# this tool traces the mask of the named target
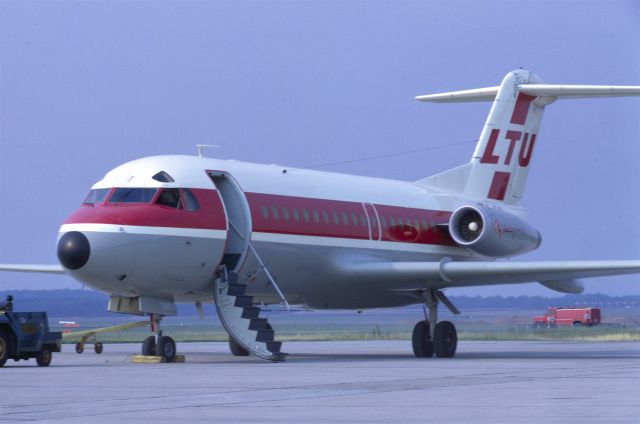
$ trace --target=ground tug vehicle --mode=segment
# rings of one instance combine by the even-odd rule
[[[49,331],[47,312],[22,312],[0,311],[0,367],[4,366],[5,362],[10,359],[17,361],[35,358],[38,366],[50,366],[53,352],[61,352],[61,345],[62,333]]]

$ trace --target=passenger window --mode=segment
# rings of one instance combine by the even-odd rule
[[[268,209],[265,205],[261,206],[261,214],[263,219],[267,220],[269,216]]]
[[[317,211],[317,210],[314,209],[312,213],[313,213],[313,219],[315,223],[319,223],[319,215]]]
[[[116,188],[110,198],[108,203],[149,203],[153,198],[157,190],[156,188]]]
[[[281,210],[284,221],[289,221],[289,213],[287,209],[283,207],[282,210]]]
[[[365,215],[363,214],[365,213],[360,213],[360,221],[361,225],[366,227],[367,225],[367,220]]]
[[[403,218],[398,218],[397,222],[399,226],[403,226],[404,224],[404,223],[402,219]]]
[[[328,225],[329,223],[329,216],[325,209],[322,211],[323,219],[324,223]]]
[[[271,209],[272,215],[274,220],[277,221],[279,220],[279,214],[278,209],[274,206],[272,206]]]
[[[300,216],[298,211],[295,207],[292,211],[293,217],[295,222],[299,222]]]
[[[100,204],[104,201],[110,190],[108,187],[104,189],[92,189],[88,194],[83,202],[83,204],[87,205],[91,205]]]
[[[351,214],[352,222],[353,226],[357,226],[358,224],[358,220],[357,216],[355,212],[352,212]]]
[[[429,229],[429,226],[425,218],[422,218],[422,227],[425,231]]]
[[[302,210],[303,216],[303,218],[306,223],[308,223],[310,220],[309,214],[307,210],[305,209]]]
[[[396,225],[395,219],[392,217],[390,217],[390,221],[389,219],[390,225],[391,227],[395,227]]]
[[[416,229],[419,229],[420,228],[420,224],[418,219],[416,218],[414,218],[414,225]]]
[[[336,211],[333,211],[332,214],[333,223],[336,225],[340,224],[339,223],[339,219],[338,215]]]
[[[386,218],[382,215],[379,216],[381,226],[384,230],[387,226]]]
[[[346,212],[343,211],[341,214],[343,226],[344,224],[345,226],[349,224],[348,216]]]
[[[156,204],[168,207],[175,208],[181,208],[180,199],[179,189],[175,188],[169,189],[162,189],[162,190],[156,201]]]
[[[183,197],[185,205],[185,209],[188,211],[197,211],[199,208],[199,204],[196,197],[195,196],[190,189],[183,189]]]

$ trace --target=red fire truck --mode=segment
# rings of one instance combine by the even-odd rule
[[[591,326],[598,325],[601,321],[601,314],[599,308],[575,308],[549,307],[546,315],[534,317],[534,324],[548,326],[578,326],[582,325]]]

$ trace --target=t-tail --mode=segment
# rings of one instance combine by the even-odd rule
[[[559,98],[578,98],[628,96],[640,96],[640,86],[544,85],[538,76],[527,70],[520,69],[507,73],[500,86],[419,96],[415,100],[440,103],[486,101],[494,101],[470,162],[464,165],[421,180],[417,183],[456,193],[469,198],[482,200],[487,199],[515,205],[519,203],[523,195],[529,170],[536,145],[540,140],[538,136],[544,108]]]

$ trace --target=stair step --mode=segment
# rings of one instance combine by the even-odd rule
[[[249,326],[249,330],[270,330],[271,328],[266,318],[254,318],[256,319],[251,319]]]
[[[238,284],[230,284],[232,283],[228,284],[228,288],[227,295],[232,296],[241,296],[245,295],[246,287],[246,285]]]
[[[253,296],[249,296],[243,295],[241,296],[236,296],[235,303],[233,304],[237,307],[251,307],[253,304]]]
[[[257,307],[244,307],[241,317],[244,319],[255,319],[259,317],[260,309]]]
[[[264,329],[266,330],[258,330],[257,333],[256,337],[256,341],[261,342],[269,342],[273,341],[274,335],[275,332],[272,330],[268,330]]]
[[[269,341],[271,342],[266,342],[267,351],[268,350],[274,354],[276,354],[280,353],[280,351],[282,343],[281,341]]]

